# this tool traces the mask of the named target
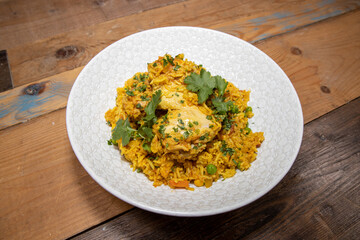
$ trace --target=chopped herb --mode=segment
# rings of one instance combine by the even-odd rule
[[[213,128],[215,126],[211,124],[210,126],[209,124],[209,128]]]
[[[174,71],[177,71],[181,66],[180,65],[176,65],[174,68]]]
[[[175,96],[179,97],[179,95],[176,91]]]
[[[159,130],[159,131],[162,135],[163,139],[165,136],[165,125],[160,125]]]
[[[155,61],[152,66],[155,67],[157,66],[157,63]]]
[[[142,101],[149,101],[150,100],[147,96],[147,94],[143,95],[140,96],[140,97]]]
[[[187,131],[186,130],[183,134],[183,135],[186,140],[189,136],[189,132]]]
[[[136,106],[137,109],[141,109],[142,107],[140,103],[139,102]]]
[[[199,148],[197,146],[193,146],[193,149],[197,150]]]
[[[196,125],[200,124],[196,121],[192,122]]]
[[[184,100],[180,100],[180,103],[183,104],[184,102]]]
[[[166,67],[166,66],[168,63],[168,62],[164,57],[163,60],[163,66]]]
[[[175,138],[173,138],[175,142],[179,142],[179,139]]]
[[[136,170],[138,174],[139,173],[143,171],[142,170],[141,168],[137,168]]]
[[[183,125],[184,125],[184,123],[182,119],[178,119],[178,122]]]
[[[231,156],[235,153],[235,150],[232,148],[227,148],[227,145],[225,141],[222,141],[222,145],[220,149],[220,150],[223,154],[223,156],[226,156],[228,153],[230,157]]]
[[[209,115],[207,116],[206,117],[207,120],[212,120],[212,116]]]
[[[111,122],[109,121],[107,121],[107,125],[110,126],[111,126]]]
[[[181,115],[181,113],[179,113],[178,116],[179,118]]]
[[[126,89],[126,94],[130,96],[134,96],[134,95],[133,91],[127,90]]]
[[[171,138],[171,135],[168,133],[166,133],[166,138]]]
[[[172,166],[171,169],[172,173],[173,171],[174,173],[176,166]]]
[[[131,86],[136,87],[137,85],[137,83],[133,83],[133,85]]]
[[[208,174],[212,175],[216,173],[217,169],[217,167],[216,166],[212,164],[208,164],[206,168],[206,169],[208,173]]]
[[[224,118],[223,122],[222,125],[223,123],[223,128],[226,130],[230,130],[232,126],[232,122],[235,121],[228,118]]]
[[[169,147],[169,143],[166,143],[165,147],[168,148]]]
[[[170,56],[169,58],[169,55],[166,55],[166,59],[170,64],[174,66],[175,65],[173,61],[174,59]]]
[[[185,130],[186,128],[185,127],[181,125],[177,125],[181,130]]]
[[[193,126],[194,125],[190,122],[189,121],[188,125],[191,129]]]
[[[147,86],[144,84],[136,89],[140,92],[144,92],[146,90]]]
[[[174,128],[176,127],[173,128],[174,132],[178,132],[178,128]]]
[[[139,80],[137,75],[136,75],[132,78],[135,80]]]

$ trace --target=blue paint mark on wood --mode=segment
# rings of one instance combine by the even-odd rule
[[[293,15],[292,13],[286,12],[278,12],[276,14],[275,12],[272,16],[275,18],[280,19],[286,18]]]
[[[286,25],[281,29],[286,31],[292,29],[296,27],[296,25],[295,25],[289,24],[291,25]]]
[[[334,0],[324,0],[320,2],[316,5],[320,8],[323,7],[327,5],[332,4],[336,1]]]
[[[325,19],[339,15],[343,13],[343,11],[339,10],[335,10],[335,11],[319,16],[311,18],[311,20],[316,21],[324,20]]]
[[[22,91],[17,92],[18,96],[14,96],[11,100],[4,104],[0,104],[0,119],[10,115],[8,121],[14,122],[13,124],[18,122],[22,122],[35,117],[42,115],[52,110],[47,107],[53,105],[48,103],[53,103],[60,98],[67,98],[71,88],[71,84],[69,87],[61,82],[51,82],[46,84],[46,90],[38,95],[29,95]]]

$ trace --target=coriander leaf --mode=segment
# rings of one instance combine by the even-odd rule
[[[151,141],[154,136],[153,131],[152,133],[152,128],[148,127],[147,127],[143,125],[144,126],[139,127],[138,131],[137,129],[137,134],[142,138],[149,142]]]
[[[155,92],[156,93],[152,95],[152,98],[148,105],[146,106],[144,110],[147,115],[146,114],[145,120],[148,121],[149,121],[156,117],[155,115],[155,111],[158,105],[161,101],[161,90],[159,90]]]
[[[212,99],[212,102],[214,106],[215,107],[217,112],[222,115],[226,114],[229,109],[233,106],[233,102],[229,101],[228,102],[224,102],[222,97],[216,97]]]
[[[132,136],[132,133],[137,130],[135,130],[131,128],[130,123],[128,118],[125,120],[119,119],[115,127],[112,132],[112,140],[115,141],[122,139],[122,145],[125,146],[128,144]]]
[[[220,76],[216,75],[218,76],[215,76],[214,78],[216,82],[216,88],[218,89],[220,97],[221,96],[223,95],[228,84],[229,83],[224,80],[226,79],[224,79]]]
[[[147,143],[143,143],[142,145],[143,149],[151,153],[151,148],[149,144]]]
[[[198,96],[198,103],[200,104],[204,103],[213,92],[214,87],[215,89],[216,83],[215,78],[211,77],[211,74],[203,69],[201,69],[200,74],[192,73],[188,76],[186,77],[184,81],[187,85],[188,90],[193,92],[197,92]]]

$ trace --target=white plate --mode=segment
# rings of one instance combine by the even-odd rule
[[[254,201],[268,192],[283,178],[293,164],[301,144],[303,129],[303,117],[300,103],[296,92],[287,76],[273,60],[254,46],[236,37],[220,32],[208,29],[189,27],[167,27],[140,32],[124,38],[107,47],[89,62],[79,75],[74,84],[68,100],[66,119],[69,138],[74,151],[79,160],[88,173],[105,189],[122,200],[143,209],[162,214],[178,216],[203,216],[221,213],[236,209]],[[111,134],[104,118],[104,113],[115,105],[116,88],[120,86],[136,72],[147,71],[146,65],[167,53],[174,55],[184,52],[185,58],[202,65],[214,75],[220,75],[241,89],[251,89],[250,104],[255,115],[249,123],[253,131],[264,131],[265,140],[260,148],[257,159],[248,171],[239,172],[232,178],[214,183],[211,188],[195,188],[195,192],[180,189],[174,190],[167,186],[155,187],[144,175],[132,171],[129,162],[122,158],[118,150],[106,143]]]

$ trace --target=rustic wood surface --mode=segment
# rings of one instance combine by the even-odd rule
[[[360,176],[359,172],[360,166],[360,97],[324,116],[305,125],[303,141],[299,154],[292,168],[280,184],[263,197],[256,201],[240,209],[215,216],[194,218],[183,218],[159,215],[136,208],[92,229],[72,238],[77,240],[84,239],[207,239],[347,239],[357,239],[360,235]]]
[[[344,15],[336,17],[309,27],[304,27],[282,35],[275,36],[266,40],[257,41],[253,44],[266,53],[276,61],[290,78],[298,92],[305,115],[305,120],[309,121],[318,117],[332,109],[345,103],[360,95],[360,86],[357,81],[360,71],[360,36],[357,31],[360,27],[360,11],[356,10]],[[78,67],[34,82],[20,86],[10,91],[0,93],[0,129],[20,123],[49,112],[65,107],[72,84],[83,67]],[[43,84],[44,90],[42,94],[29,96],[24,94],[28,86],[35,84]],[[331,59],[331,61],[322,61],[322,59]],[[31,50],[37,49],[32,45]],[[21,70],[27,72],[26,67]],[[85,64],[90,59],[86,59]],[[311,80],[311,85],[307,84]],[[102,36],[97,34],[98,38]]]
[[[128,238],[194,238],[303,239],[355,239],[360,234],[359,197],[359,158],[360,34],[360,0],[265,1],[165,0],[146,1],[142,0],[129,1],[111,0],[82,1],[59,0],[48,1],[0,0],[0,50],[6,50],[15,88],[0,94],[0,239],[62,239],[73,236],[82,239],[105,238],[109,239]],[[137,209],[111,195],[94,182],[82,167],[73,152],[67,136],[65,121],[67,98],[72,85],[82,68],[91,58],[108,45],[125,36],[146,29],[172,25],[182,25],[206,27],[228,33],[251,42],[275,60],[290,78],[300,98],[306,123],[303,144],[299,155],[292,169],[282,182],[263,198],[241,209],[220,215],[204,218],[177,218],[162,216]]]

